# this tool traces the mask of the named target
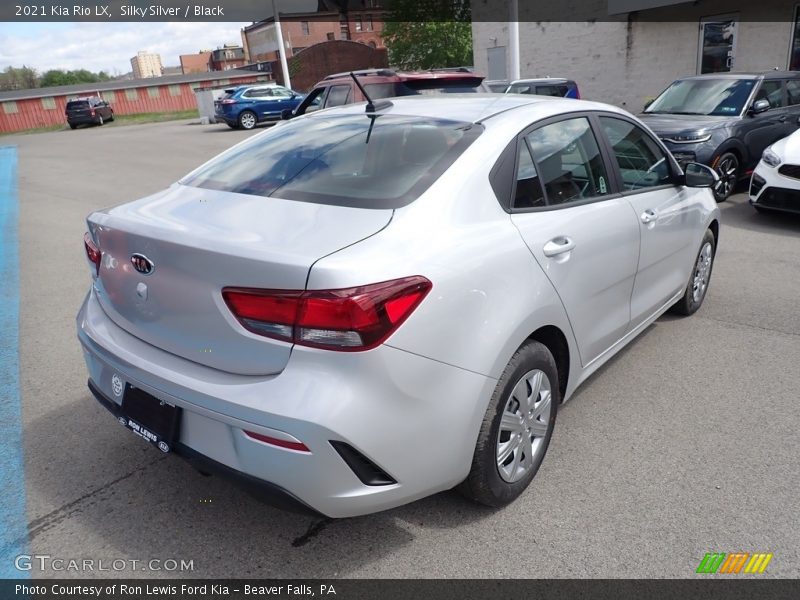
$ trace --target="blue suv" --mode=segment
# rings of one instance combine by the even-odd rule
[[[231,128],[253,129],[259,122],[280,120],[282,112],[286,109],[293,110],[304,99],[304,95],[298,93],[279,85],[273,83],[262,85],[250,85],[227,89],[222,97],[215,101],[215,115],[218,120],[222,120]]]

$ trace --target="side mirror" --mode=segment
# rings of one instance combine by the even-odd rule
[[[768,100],[764,99],[759,99],[754,102],[750,111],[754,114],[758,114],[766,111],[770,109],[770,104]]]
[[[284,120],[290,120],[294,115],[292,109],[286,108],[281,111],[281,119]]]
[[[718,175],[711,167],[694,162],[686,164],[684,171],[684,183],[687,187],[698,188],[709,188],[714,186],[719,179]]]

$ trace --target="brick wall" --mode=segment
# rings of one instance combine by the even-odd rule
[[[363,43],[341,40],[320,43],[306,49],[289,59],[289,67],[292,88],[297,91],[306,92],[326,76],[335,73],[353,70],[372,68],[382,68],[388,66],[387,54],[385,49],[373,49]],[[273,72],[277,81],[282,82],[282,71],[280,65],[277,61],[272,64]]]

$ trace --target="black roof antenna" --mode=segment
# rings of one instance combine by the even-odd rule
[[[358,79],[355,73],[351,71],[350,75],[367,101],[366,110],[367,113],[371,113],[391,107],[393,104],[387,100],[380,100],[376,103],[372,100],[361,83]]]

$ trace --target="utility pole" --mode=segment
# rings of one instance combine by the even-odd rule
[[[510,81],[521,79],[520,68],[519,30],[518,0],[510,0],[509,5],[509,20],[508,24],[509,46],[509,61]]]
[[[279,53],[281,64],[283,79],[284,87],[291,89],[291,84],[286,56],[286,50],[284,44],[282,32],[280,23],[278,5],[278,0],[272,0],[274,19],[276,30],[277,41],[279,46]]]

